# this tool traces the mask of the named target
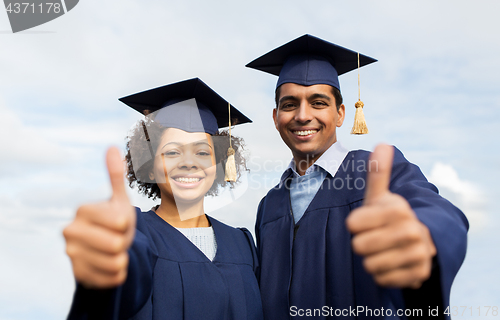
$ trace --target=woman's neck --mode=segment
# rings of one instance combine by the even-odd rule
[[[173,227],[181,228],[209,227],[210,224],[204,212],[203,200],[193,203],[185,204],[179,203],[178,206],[173,198],[162,197],[161,204],[154,212]]]

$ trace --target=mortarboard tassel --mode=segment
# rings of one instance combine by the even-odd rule
[[[366,123],[364,114],[363,110],[364,104],[360,99],[360,83],[359,70],[360,66],[359,57],[359,52],[358,55],[358,100],[355,104],[356,109],[354,123],[353,127],[351,131],[351,134],[366,134],[368,133],[368,129]]]
[[[231,142],[231,123],[230,110],[231,106],[228,102],[229,114],[229,137],[230,147],[229,147],[227,152],[228,158],[226,163],[225,174],[225,181],[230,182],[235,182],[237,176],[236,172],[235,157],[235,151],[232,147]]]

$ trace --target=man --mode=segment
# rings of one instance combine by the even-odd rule
[[[346,151],[337,140],[336,128],[342,126],[345,112],[337,76],[376,60],[306,34],[249,63],[248,67],[279,75],[276,91],[276,108],[272,111],[275,125],[285,143],[292,150],[293,159],[278,184],[260,202],[256,224],[256,232],[261,268],[260,282],[265,318],[274,320],[305,316],[321,319],[339,317],[355,319],[393,316],[397,318],[425,317],[444,318],[452,282],[465,256],[468,225],[467,219],[456,207],[438,195],[437,189],[425,179],[418,167],[408,162],[398,149],[385,145],[378,146],[372,154],[364,150]]]

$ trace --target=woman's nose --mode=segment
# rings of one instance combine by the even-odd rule
[[[198,166],[197,162],[195,158],[195,155],[189,152],[184,152],[186,153],[183,153],[178,164],[178,167],[183,168],[190,169],[194,168],[198,168]]]

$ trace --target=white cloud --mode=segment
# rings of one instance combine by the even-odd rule
[[[0,131],[0,258],[0,319],[30,319],[25,310],[44,312],[55,319],[63,317],[69,305],[73,283],[60,232],[79,203],[104,200],[110,192],[104,167],[104,149],[111,143],[123,146],[123,138],[137,116],[116,98],[138,91],[196,76],[201,78],[254,120],[254,124],[237,127],[233,132],[246,139],[252,160],[247,190],[239,199],[210,214],[230,224],[247,226],[252,231],[258,202],[280,175],[279,170],[264,170],[264,162],[282,168],[290,160],[290,152],[281,140],[271,121],[275,77],[242,67],[248,62],[274,47],[305,33],[309,33],[372,56],[380,60],[361,71],[361,91],[370,132],[367,137],[349,136],[358,86],[356,73],[341,76],[348,118],[338,135],[346,147],[369,149],[382,140],[395,144],[421,166],[430,168],[436,159],[461,161],[455,168],[442,163],[435,164],[428,178],[440,188],[441,193],[462,209],[471,222],[473,232],[489,219],[483,187],[493,191],[499,174],[474,167],[488,146],[488,161],[494,161],[497,134],[487,133],[498,126],[498,76],[500,43],[494,40],[499,29],[498,1],[487,0],[479,2],[422,0],[417,3],[388,0],[353,2],[321,2],[321,7],[302,1],[271,2],[257,1],[251,5],[235,2],[132,0],[111,1],[83,0],[68,14],[36,29],[56,31],[52,33],[0,34],[3,49],[0,53]],[[147,211],[154,203],[131,190],[131,202]],[[462,169],[470,176],[472,170],[478,171],[478,182],[466,181]],[[5,31],[9,26],[6,14],[0,14],[0,28]],[[13,166],[28,168],[19,182]]]
[[[0,145],[2,148],[0,155],[0,172],[6,170],[8,166],[23,164],[59,164],[64,163],[67,158],[67,152],[60,146],[42,137],[39,131],[34,128],[31,128],[25,125],[17,114],[8,108],[0,100],[0,127],[2,130],[2,134],[0,134]]]
[[[33,316],[38,319],[62,319],[68,311],[74,285],[69,260],[65,255],[62,233],[63,226],[67,224],[73,214],[71,208],[54,206],[46,208],[37,206],[25,205],[19,200],[6,196],[0,196],[0,255],[2,259],[0,270],[0,299],[2,307],[0,311],[0,318],[10,316],[14,319],[34,319]],[[19,301],[30,301],[23,304]]]
[[[486,202],[487,201],[483,190],[479,186],[472,182],[461,179],[455,169],[450,165],[444,164],[440,162],[436,162],[433,167],[429,176],[428,180],[436,185],[440,189],[440,193],[462,210],[467,217],[471,226],[471,233],[481,229],[486,222],[487,216],[485,208]]]

